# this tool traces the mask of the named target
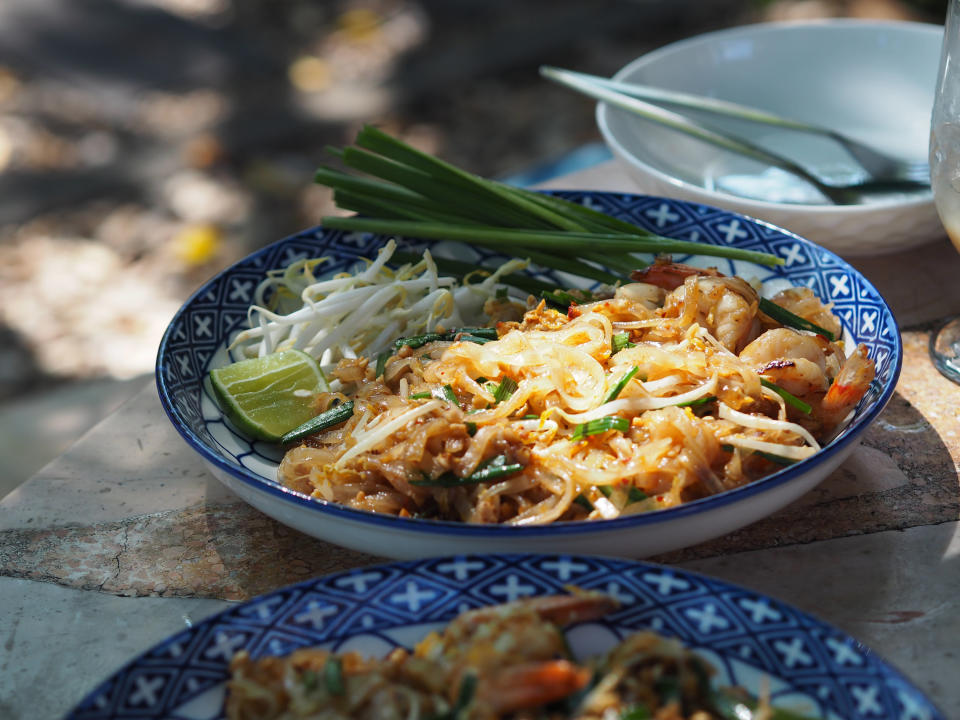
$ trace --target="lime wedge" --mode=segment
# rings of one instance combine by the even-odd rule
[[[279,441],[283,435],[315,416],[313,401],[315,394],[330,389],[315,359],[300,350],[289,350],[261,357],[243,360],[210,371],[209,376],[219,405],[226,415],[239,430],[255,438],[272,442]]]

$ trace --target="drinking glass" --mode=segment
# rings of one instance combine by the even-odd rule
[[[960,0],[949,0],[932,116],[929,153],[932,189],[938,214],[953,245],[960,253]],[[931,335],[930,344],[931,358],[941,374],[960,384],[960,315],[947,321]]]

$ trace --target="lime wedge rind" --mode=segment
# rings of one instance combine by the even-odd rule
[[[239,431],[254,438],[270,442],[277,442],[288,432],[315,416],[313,401],[315,394],[329,390],[326,380],[315,359],[300,350],[289,350],[261,357],[242,360],[210,371],[211,386],[218,404],[231,424]]]

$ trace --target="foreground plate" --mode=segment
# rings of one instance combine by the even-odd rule
[[[631,632],[648,628],[680,639],[719,670],[715,682],[722,685],[742,685],[755,694],[767,689],[774,704],[811,717],[933,720],[943,717],[922,693],[865,647],[831,626],[774,599],[700,575],[646,563],[577,556],[476,556],[439,558],[358,569],[285,588],[226,611],[172,637],[137,658],[84,699],[66,720],[127,720],[149,718],[208,720],[222,718],[229,657],[245,648],[255,657],[288,653],[299,647],[318,645],[340,651],[357,650],[369,656],[382,656],[396,646],[408,647],[464,610],[534,595],[561,593],[568,584],[606,592],[620,599],[621,610],[601,620],[582,624],[568,632],[574,653],[592,654],[606,649]]]
[[[845,325],[848,343],[866,343],[877,366],[877,378],[850,424],[837,439],[814,456],[753,484],[671,509],[605,521],[560,523],[538,527],[486,526],[379,515],[319,501],[287,489],[276,481],[278,447],[248,440],[226,424],[205,379],[209,368],[228,363],[227,340],[244,327],[254,290],[269,269],[283,267],[300,258],[323,256],[330,258],[330,273],[353,268],[361,257],[372,257],[385,240],[380,236],[313,229],[270,245],[216,276],[188,300],[170,324],[159,348],[156,374],[160,399],[173,425],[206,462],[214,474],[243,499],[274,518],[307,534],[358,550],[396,559],[430,556],[441,546],[445,552],[576,552],[643,557],[684,547],[730,532],[774,512],[814,487],[844,460],[863,431],[890,399],[900,370],[903,349],[893,315],[873,285],[838,256],[774,226],[716,208],[663,198],[614,193],[564,192],[562,196],[618,216],[665,236],[769,252],[784,257],[785,265],[774,268],[716,258],[674,258],[678,261],[717,266],[721,272],[762,280],[765,294],[771,294],[789,285],[806,285],[830,303]],[[459,244],[431,245],[433,252],[473,262],[501,256]],[[533,273],[557,285],[568,285],[572,279],[552,273]]]

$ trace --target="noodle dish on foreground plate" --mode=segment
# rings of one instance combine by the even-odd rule
[[[177,633],[129,663],[79,703],[67,720],[125,720],[153,718],[264,720],[271,718],[544,718],[702,720],[902,719],[941,720],[945,717],[914,685],[852,637],[772,597],[680,569],[632,561],[574,555],[465,555],[365,567],[309,580],[242,603]]]

